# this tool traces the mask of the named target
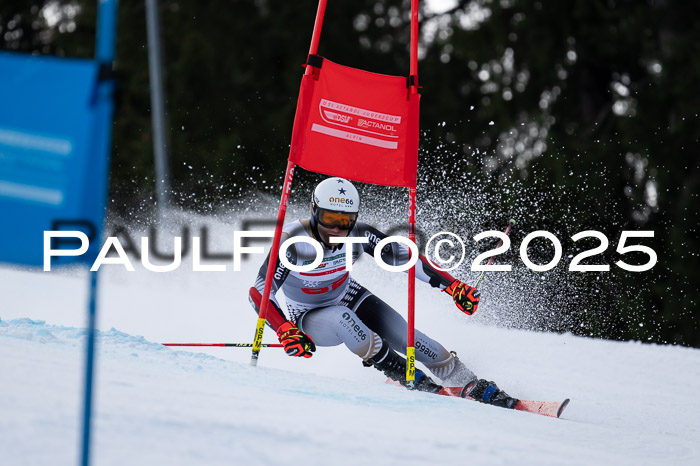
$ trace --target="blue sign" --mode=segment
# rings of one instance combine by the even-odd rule
[[[62,256],[52,259],[63,263],[78,262],[92,263],[99,253],[102,226],[104,215],[110,153],[113,106],[113,82],[103,76],[102,70],[111,70],[115,50],[117,7],[117,0],[99,0],[95,61],[0,52],[0,174],[0,262],[38,266],[44,263],[44,232],[59,230],[83,231],[91,242],[87,252],[79,256]],[[97,271],[90,274],[90,287],[84,387],[83,435],[81,465],[88,466],[90,461],[90,441],[97,291]],[[51,249],[80,249],[81,244],[50,244]]]
[[[2,107],[0,114],[0,220],[0,262],[37,266],[43,264],[43,232],[50,230],[82,230],[91,241],[87,253],[77,257],[54,257],[53,263],[93,262],[99,251],[107,186],[112,120],[112,82],[100,81],[100,67],[97,61],[0,52],[0,100]],[[55,238],[53,248],[79,249],[78,240]]]

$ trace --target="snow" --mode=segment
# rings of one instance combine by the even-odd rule
[[[177,271],[162,274],[145,271],[135,260],[136,272],[109,264],[100,273],[93,458],[96,465],[153,464],[183,465],[200,464],[388,464],[700,464],[699,349],[596,340],[572,336],[521,331],[479,324],[458,312],[445,297],[424,284],[417,284],[417,327],[452,349],[480,376],[494,380],[511,395],[525,399],[572,400],[560,420],[500,409],[464,400],[412,392],[385,384],[383,375],[365,367],[343,347],[320,348],[312,359],[289,358],[278,348],[263,349],[257,369],[249,366],[250,349],[170,350],[157,341],[250,342],[256,322],[246,297],[261,257],[245,260],[241,272],[193,272],[188,257]],[[0,465],[75,464],[79,459],[87,274],[82,268],[41,272],[1,267],[2,299],[0,309]],[[405,308],[405,275],[382,271],[369,259],[356,265],[354,276],[397,309]],[[223,251],[231,243],[231,226],[217,225],[212,250]],[[484,297],[479,312],[487,316],[500,311]],[[273,333],[267,328],[264,341],[277,342]]]

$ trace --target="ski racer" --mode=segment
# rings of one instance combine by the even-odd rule
[[[318,240],[323,250],[323,261],[314,269],[307,272],[296,272],[286,267],[278,258],[273,265],[275,269],[266,321],[274,329],[289,356],[310,358],[317,346],[333,346],[344,344],[368,366],[373,366],[387,376],[405,386],[406,359],[398,352],[405,353],[407,342],[407,323],[399,313],[352,278],[346,268],[346,253],[353,264],[363,253],[373,255],[378,242],[387,236],[372,226],[357,221],[360,204],[359,194],[351,182],[343,178],[333,177],[320,182],[313,191],[310,218],[295,221],[284,226],[281,241],[294,237],[306,237]],[[510,397],[493,383],[477,377],[457,356],[444,348],[440,343],[416,329],[415,334],[416,358],[448,387],[464,387],[461,394],[483,402],[513,409],[519,400]],[[477,310],[480,299],[479,291],[432,267],[421,255],[416,265],[416,278],[451,295],[456,306],[470,316]],[[316,250],[308,242],[296,242],[287,249],[286,258],[292,265],[307,265],[316,258]],[[409,260],[409,249],[393,241],[382,249],[381,256],[387,265],[403,265]],[[269,255],[260,269],[254,286],[250,290],[251,303],[259,313],[267,269],[270,265]],[[437,393],[443,388],[420,370],[415,371],[415,389]],[[368,238],[369,242],[347,244],[330,242],[332,237]],[[274,295],[280,290],[284,293],[289,319],[285,314]]]

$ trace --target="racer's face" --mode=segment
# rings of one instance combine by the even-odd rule
[[[319,222],[317,225],[318,232],[321,239],[326,245],[331,247],[337,245],[337,243],[330,243],[330,237],[347,237],[350,231],[351,230],[345,229],[341,229],[338,225],[331,228],[324,226]]]

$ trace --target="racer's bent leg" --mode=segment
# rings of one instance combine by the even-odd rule
[[[336,346],[343,343],[354,353],[364,360],[376,355],[382,345],[381,337],[373,331],[351,310],[344,306],[329,306],[308,311],[301,315],[297,322],[297,326],[312,339],[317,346]]]
[[[378,334],[388,342],[393,350],[405,355],[407,340],[407,323],[403,317],[390,306],[377,297],[368,292],[368,296],[364,297],[355,310],[358,317],[372,330]],[[466,367],[456,356],[448,351],[439,343],[418,330],[415,330],[415,337],[416,359],[426,366],[433,374],[443,380],[446,385],[453,386],[464,385],[477,378],[473,372]]]

